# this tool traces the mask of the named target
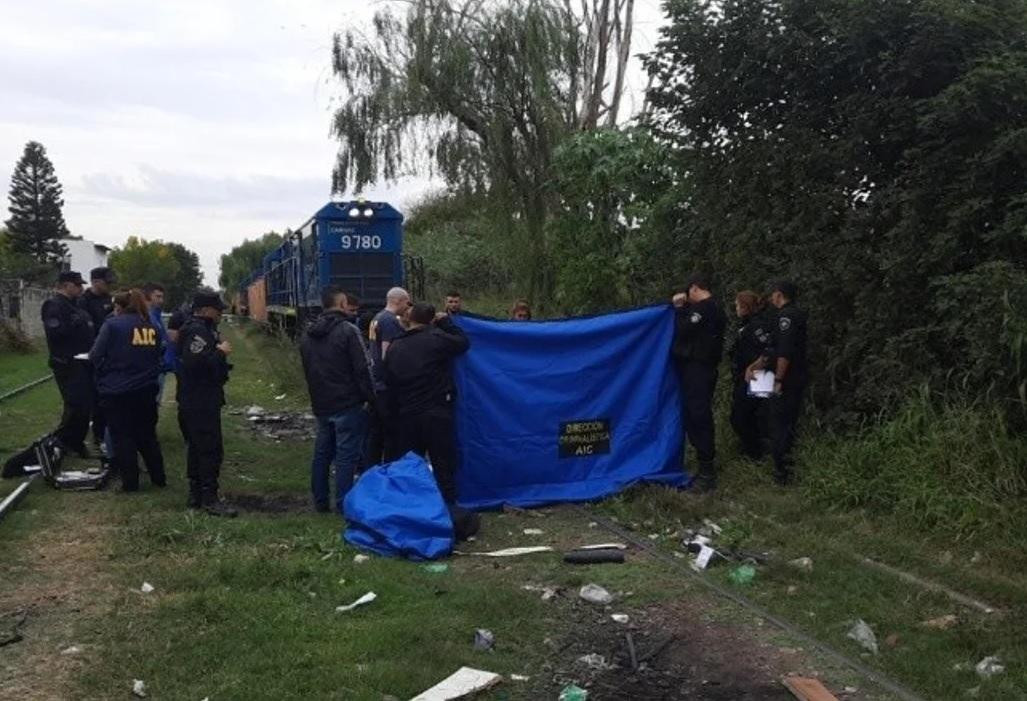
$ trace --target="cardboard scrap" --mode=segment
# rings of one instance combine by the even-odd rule
[[[837,697],[827,690],[819,680],[811,678],[794,676],[785,678],[781,681],[787,689],[800,701],[838,701]]]
[[[489,689],[502,681],[501,675],[467,667],[461,667],[457,672],[413,698],[411,701],[453,701]]]

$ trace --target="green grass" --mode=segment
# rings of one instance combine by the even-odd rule
[[[26,353],[22,353],[7,351],[0,352],[0,395],[4,394],[37,379],[50,374],[50,370],[47,365],[47,355],[44,349]]]

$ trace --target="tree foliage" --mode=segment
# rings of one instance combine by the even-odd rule
[[[8,198],[10,217],[5,223],[8,231],[9,243],[15,253],[27,255],[40,264],[51,264],[57,262],[66,250],[60,240],[69,234],[62,212],[63,204],[62,189],[43,145],[31,140],[26,145],[13,174]]]
[[[128,239],[125,245],[111,252],[109,262],[117,274],[119,287],[141,288],[148,283],[157,283],[165,288],[165,309],[177,306],[190,299],[203,280],[197,254],[179,243],[156,240],[147,241],[134,236]]]
[[[545,226],[554,204],[548,186],[553,149],[576,129],[594,126],[602,116],[616,115],[630,40],[632,2],[601,0],[581,18],[553,0],[519,0],[491,5],[481,0],[413,0],[400,17],[388,8],[376,14],[370,36],[352,30],[334,38],[333,68],[349,95],[334,117],[333,130],[342,143],[335,174],[335,188],[340,191],[425,170],[441,178],[452,190],[486,194],[495,217],[506,225],[513,272],[531,294],[549,290],[551,283]],[[612,88],[607,76],[616,63]]]
[[[799,282],[810,311],[819,400],[837,407],[872,413],[889,404],[914,381],[951,375],[1001,385],[1002,396],[1013,397],[1024,390],[1024,307],[1011,304],[1023,298],[1027,277],[1027,34],[1027,4],[1020,0],[969,3],[959,0],[727,0],[718,4],[695,0],[671,0],[665,5],[671,20],[647,64],[653,78],[650,125],[657,138],[680,155],[678,192],[688,214],[677,227],[672,253],[684,264],[710,266],[725,290],[761,285],[770,277],[790,276]],[[1015,357],[1022,360],[1015,377],[999,371]],[[983,329],[978,319],[1000,320],[1005,325]],[[996,355],[998,337],[1010,344]]]
[[[262,262],[265,255],[273,250],[281,244],[283,239],[282,235],[272,231],[257,239],[245,240],[228,253],[221,256],[220,261],[220,272],[218,281],[221,288],[230,294],[238,289],[239,287]]]

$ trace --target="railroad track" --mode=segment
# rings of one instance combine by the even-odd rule
[[[878,687],[905,701],[927,701],[920,696],[879,672],[837,650],[830,645],[818,640],[782,618],[776,616],[741,594],[724,587],[707,576],[694,570],[684,561],[661,549],[651,541],[623,528],[605,516],[586,506],[573,505],[582,514],[622,540],[631,544],[674,569],[691,577],[718,596],[729,600],[808,646],[818,651],[835,662],[857,673]]]
[[[0,402],[4,401],[17,396],[54,378],[52,374],[45,375],[47,376],[39,378],[19,387],[0,395]]]

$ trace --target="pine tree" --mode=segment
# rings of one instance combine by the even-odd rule
[[[26,144],[23,155],[16,166],[9,195],[9,209],[11,216],[6,222],[11,249],[15,252],[28,255],[41,263],[53,262],[62,256],[66,250],[60,239],[70,235],[62,214],[63,201],[62,188],[56,177],[53,166],[42,144],[32,141]]]

